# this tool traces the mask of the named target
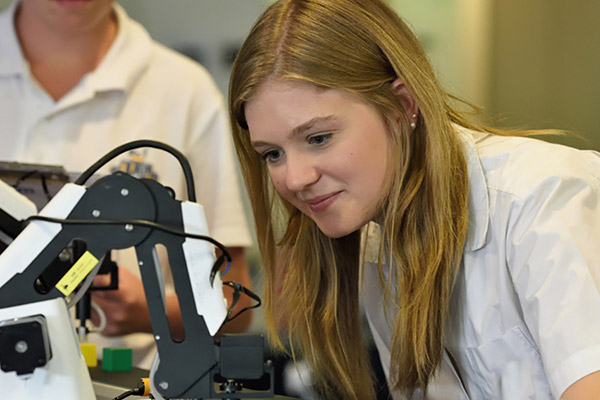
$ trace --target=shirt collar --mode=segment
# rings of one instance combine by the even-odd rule
[[[114,42],[101,62],[96,69],[83,78],[89,93],[115,90],[129,91],[149,64],[152,48],[152,41],[146,30],[138,23],[130,19],[123,8],[116,2],[113,7],[117,17],[118,27],[118,32]],[[0,36],[6,40],[0,40],[0,75],[23,75],[28,69],[27,62],[24,58],[16,32],[14,21],[15,13],[19,4],[19,0],[14,0],[4,12],[0,13]]]
[[[16,0],[11,2],[8,8],[3,11],[0,15],[0,39],[0,76],[7,75],[22,75],[27,69],[27,65],[25,60],[19,43],[14,24],[14,19],[15,13],[19,4],[19,0]]]
[[[118,33],[113,44],[97,68],[86,77],[86,83],[92,90],[97,92],[115,90],[129,91],[134,85],[148,65],[151,57],[152,43],[150,36],[140,24],[130,19],[123,8],[116,2],[113,8],[116,14],[118,26]]]
[[[476,147],[476,141],[475,136],[477,133],[455,124],[455,128],[463,141],[463,147],[467,164],[469,184],[469,196],[468,200],[469,216],[468,228],[465,246],[465,251],[474,251],[483,247],[487,241],[487,234],[489,226],[489,198],[487,188],[487,183]]]

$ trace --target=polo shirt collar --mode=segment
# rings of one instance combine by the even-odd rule
[[[465,246],[465,251],[474,251],[480,249],[486,244],[488,235],[490,210],[489,205],[489,197],[487,187],[487,183],[478,153],[476,147],[476,140],[474,136],[476,133],[458,125],[454,125],[460,136],[463,141],[463,147],[467,164],[469,184],[469,196],[468,200],[469,216],[468,228]]]
[[[86,83],[93,91],[98,92],[116,90],[130,91],[143,72],[148,66],[150,60],[152,48],[152,40],[146,30],[138,23],[130,19],[123,8],[116,2],[113,7],[117,17],[118,32],[114,42],[97,68],[85,77]]]
[[[21,49],[14,24],[14,18],[16,10],[19,4],[18,0],[11,2],[8,8],[3,11],[0,15],[0,39],[0,76],[13,75],[21,75],[26,72],[28,68]]]
[[[148,65],[151,57],[152,41],[146,30],[138,23],[130,19],[123,8],[115,2],[114,9],[117,17],[118,27],[118,32],[115,40],[101,62],[95,70],[83,77],[83,83],[87,88],[89,92],[98,92],[116,90],[130,91]],[[0,37],[5,39],[0,41],[0,75],[24,75],[28,70],[28,65],[23,55],[15,29],[14,20],[15,13],[19,4],[19,0],[14,0],[4,12],[0,13]]]

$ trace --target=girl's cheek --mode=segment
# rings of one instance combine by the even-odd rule
[[[282,180],[273,178],[272,180],[276,191],[281,195],[285,197],[285,188],[281,186],[281,181]]]

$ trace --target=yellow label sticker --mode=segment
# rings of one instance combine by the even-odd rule
[[[98,259],[88,251],[86,251],[60,280],[55,287],[66,296],[69,296],[73,291],[85,278],[98,262]]]

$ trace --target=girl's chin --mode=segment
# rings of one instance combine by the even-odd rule
[[[337,226],[335,227],[320,225],[317,223],[318,227],[323,234],[332,239],[337,239],[348,235],[359,229],[359,228],[354,229],[346,227],[341,227]]]

